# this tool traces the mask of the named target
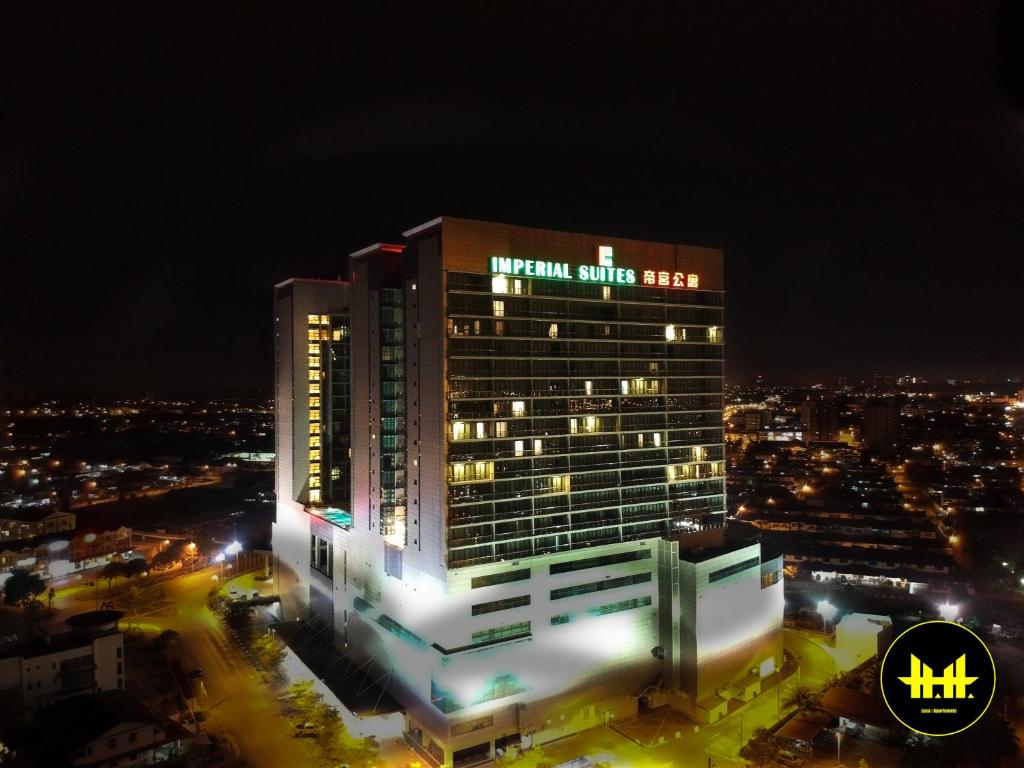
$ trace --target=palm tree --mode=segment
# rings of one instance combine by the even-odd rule
[[[820,695],[806,686],[798,686],[786,697],[785,704],[788,706],[794,706],[801,713],[807,713],[818,710],[820,706]]]

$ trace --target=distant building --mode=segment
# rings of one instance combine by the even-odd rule
[[[900,437],[900,402],[894,398],[883,399],[872,399],[865,402],[863,410],[863,443],[869,448],[882,452],[891,452],[897,448]]]
[[[351,283],[292,279],[276,286],[277,513],[272,544],[280,565],[283,610],[313,624],[354,660],[377,666],[406,713],[406,740],[431,766],[473,765],[509,745],[539,744],[637,712],[638,698],[663,693],[680,707],[697,714],[709,696],[731,697],[757,688],[747,677],[782,661],[769,633],[781,634],[782,604],[774,583],[761,590],[762,569],[778,573],[773,560],[762,565],[759,544],[722,542],[722,552],[693,563],[682,554],[690,537],[722,530],[725,514],[722,365],[724,336],[721,252],[713,250],[442,218],[407,231],[402,245],[377,244],[351,254]],[[741,603],[746,613],[722,614]]]
[[[836,406],[830,393],[815,393],[802,403],[800,407],[805,442],[829,442],[836,441],[839,436],[838,415]]]
[[[82,694],[124,689],[124,658],[123,635],[117,628],[117,621],[123,615],[115,611],[95,611],[76,615],[66,622],[72,627],[66,631],[51,633],[41,629],[26,643],[0,656],[0,692],[13,694],[25,710],[31,711],[68,697]]]
[[[83,768],[114,766],[135,766],[159,764],[179,755],[191,737],[183,728],[160,717],[124,691],[107,691],[89,696],[80,696],[55,703],[37,713],[38,730],[30,733],[33,740],[23,745],[15,743],[18,756],[24,754],[38,765],[66,765]]]
[[[31,538],[42,535],[74,530],[76,522],[75,514],[47,505],[21,508],[4,507],[0,509],[0,542]]]

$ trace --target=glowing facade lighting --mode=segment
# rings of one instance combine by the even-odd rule
[[[939,613],[943,620],[948,621],[955,621],[959,615],[959,605],[949,603],[948,600],[938,606]]]

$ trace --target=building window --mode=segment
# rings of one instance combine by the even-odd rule
[[[505,438],[507,435],[507,422],[503,421],[494,422],[495,437],[500,438]]]
[[[558,338],[558,324],[556,323],[549,324],[548,335],[551,338]]]
[[[520,417],[525,416],[525,401],[513,401],[512,406],[512,413],[513,417]]]
[[[543,451],[543,442],[539,439],[535,439],[533,445],[533,451],[534,455],[542,455]]]
[[[526,621],[475,632],[471,635],[474,643],[488,642],[493,640],[527,634],[531,631],[531,623]]]
[[[473,616],[481,615],[531,605],[531,595],[524,595],[511,598],[472,605],[471,612]]]
[[[505,302],[502,300],[494,300],[492,303],[493,315],[497,318],[501,318],[505,316]]]
[[[721,327],[713,326],[708,329],[708,338],[710,343],[721,343],[723,339],[723,335]]]
[[[462,440],[467,438],[469,433],[468,426],[465,422],[455,421],[452,426],[452,440]]]
[[[482,439],[486,438],[486,424],[483,422],[476,422],[476,435],[477,439]]]
[[[514,444],[515,457],[521,457],[525,454],[524,445],[524,441],[520,440],[516,440]]]
[[[588,380],[584,382],[584,391],[585,395],[590,396],[593,394],[593,382]]]
[[[652,578],[650,571],[628,576],[594,582],[551,590],[549,599],[554,600],[613,589],[643,583],[649,583]]]
[[[570,623],[572,618],[570,613],[563,613],[551,617],[550,622],[553,625],[558,625]]]
[[[315,534],[310,534],[310,566],[327,577],[332,577],[332,553],[333,547],[331,542]]]
[[[484,576],[474,577],[470,580],[472,589],[529,579],[531,573],[530,569],[520,569],[520,570],[500,572]]]
[[[759,566],[760,562],[758,556],[712,572],[708,575],[708,582],[713,583],[752,568]]]
[[[638,561],[651,558],[651,552],[648,548],[631,551],[595,557],[578,559],[549,565],[549,574],[560,574],[593,568]]]
[[[612,297],[612,290],[610,286],[602,286],[602,299],[605,301],[610,301]]]
[[[313,489],[309,491],[309,501],[312,503],[319,503],[321,500],[321,491],[317,489]]]
[[[595,607],[588,609],[587,613],[592,616],[599,616],[633,609],[641,607],[646,607],[652,605],[652,599],[649,595],[640,598],[636,598]]]
[[[508,277],[502,275],[496,275],[492,277],[491,286],[491,292],[497,294],[507,294],[509,289]]]

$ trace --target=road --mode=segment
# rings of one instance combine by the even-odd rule
[[[205,731],[217,734],[228,734],[245,762],[254,768],[288,766],[316,766],[310,743],[294,738],[294,729],[282,716],[273,690],[263,682],[231,643],[220,620],[206,605],[207,594],[213,585],[211,569],[203,571],[169,580],[165,584],[169,597],[177,605],[178,613],[172,617],[148,618],[144,621],[160,630],[173,629],[180,634],[186,653],[196,665],[203,667],[207,720],[202,726]]]

